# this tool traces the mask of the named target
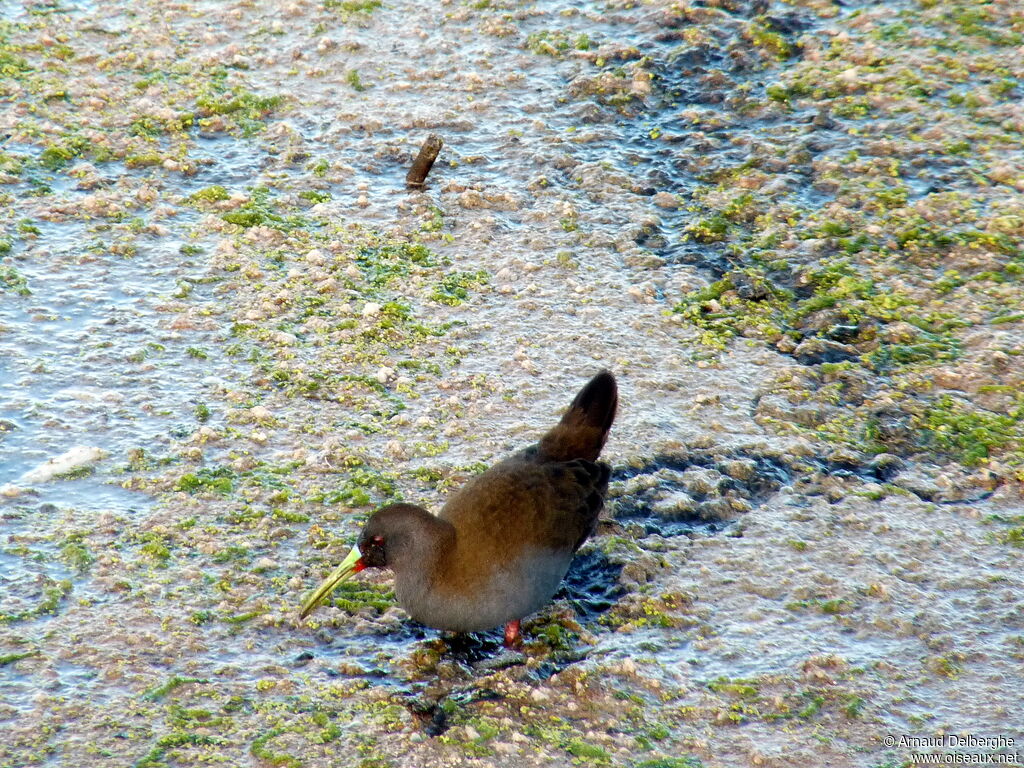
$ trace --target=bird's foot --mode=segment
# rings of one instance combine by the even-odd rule
[[[523,643],[520,628],[520,620],[515,620],[507,623],[504,632],[504,646],[509,649],[520,650]]]

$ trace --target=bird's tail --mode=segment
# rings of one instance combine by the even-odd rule
[[[617,410],[618,398],[615,378],[609,371],[603,370],[591,379],[578,393],[558,424],[545,435],[540,442],[540,452],[547,458],[557,461],[570,461],[576,459],[596,461],[606,441]]]

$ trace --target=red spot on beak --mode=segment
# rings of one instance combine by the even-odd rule
[[[357,573],[363,570],[367,567],[366,564],[362,558],[357,560],[352,569],[352,573]]]

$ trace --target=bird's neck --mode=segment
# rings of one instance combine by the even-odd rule
[[[415,536],[405,543],[400,557],[396,557],[390,565],[395,574],[395,582],[396,594],[400,602],[405,603],[407,598],[424,595],[430,591],[435,580],[444,570],[445,562],[453,556],[456,546],[456,533],[452,524],[429,514],[429,519],[425,518]]]

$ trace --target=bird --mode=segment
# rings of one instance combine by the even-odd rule
[[[395,598],[413,620],[432,628],[458,633],[483,631],[504,625],[504,645],[510,649],[522,646],[521,620],[546,605],[556,592],[576,552],[595,530],[608,486],[610,466],[598,460],[618,410],[618,389],[614,375],[602,369],[578,392],[558,423],[544,434],[538,442],[504,458],[451,494],[437,515],[415,504],[396,503],[381,507],[368,518],[351,552],[300,606],[299,617],[304,620],[341,583],[366,568],[388,568],[393,571]]]

